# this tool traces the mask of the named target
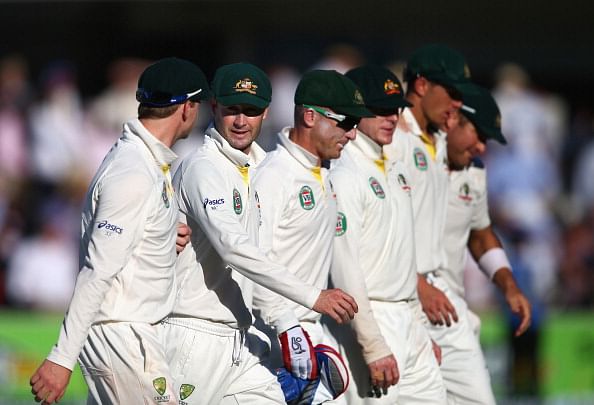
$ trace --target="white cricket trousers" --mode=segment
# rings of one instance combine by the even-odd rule
[[[173,387],[173,380],[166,361],[162,330],[158,326],[142,323],[113,322],[92,325],[79,358],[79,363],[89,390],[87,404],[145,404],[174,405],[178,403]]]
[[[365,404],[390,404],[423,405],[427,404],[442,405],[446,404],[446,394],[443,380],[433,350],[431,340],[422,320],[422,311],[418,300],[395,302],[370,301],[372,311],[380,330],[396,359],[400,376],[399,382],[394,386],[389,387],[387,393],[378,398],[373,398],[366,395],[371,391],[369,369],[362,355],[360,347],[350,326],[332,324],[329,328],[338,341],[340,352],[347,363],[352,377],[350,386],[345,394],[343,403],[350,405]]]
[[[444,279],[435,273],[431,273],[426,276],[428,282],[443,292],[451,302],[455,309],[459,320],[450,326],[428,325],[429,331],[431,336],[441,348],[442,352],[441,372],[446,386],[448,401],[449,405],[496,405],[489,374],[480,345],[479,337],[480,325],[480,319],[470,311],[464,299],[451,291]]]
[[[227,405],[236,404],[248,405],[271,404],[285,404],[284,396],[275,375],[267,368],[269,357],[269,341],[263,333],[252,327],[247,330],[235,329],[222,324],[193,318],[172,318],[165,319],[162,325],[165,333],[167,345],[167,358],[180,398],[179,405],[206,404],[210,405],[221,404]]]

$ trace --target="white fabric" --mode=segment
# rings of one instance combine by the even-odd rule
[[[189,318],[169,318],[162,324],[167,340],[167,357],[175,383],[175,389],[180,395],[180,405],[205,404],[240,404],[244,405],[275,404],[285,404],[284,396],[275,376],[267,366],[269,351],[268,340],[264,334],[253,327],[247,330],[232,328],[220,323],[214,323],[202,320]],[[191,393],[186,396],[182,392]]]
[[[164,404],[174,405],[178,403],[178,399],[173,383],[173,379],[166,362],[163,334],[158,326],[141,323],[118,322],[94,325],[90,328],[89,335],[80,356],[80,362],[81,370],[89,389],[89,396],[87,404],[132,404],[139,403]]]
[[[254,180],[261,207],[261,223],[259,231],[259,242],[262,249],[271,261],[286,266],[290,272],[303,281],[316,287],[316,292],[327,287],[328,278],[332,255],[332,245],[336,221],[336,203],[335,196],[328,178],[326,169],[317,167],[317,158],[291,141],[288,137],[289,128],[285,128],[279,135],[280,141],[275,151],[271,152],[260,166]],[[258,307],[265,322],[274,325],[283,317],[287,310],[292,310],[300,322],[307,321],[315,322],[320,319],[320,315],[309,308],[289,301],[261,287],[256,287],[253,304]],[[316,178],[312,171],[319,170],[320,179]]]
[[[449,405],[479,405],[494,405],[495,401],[491,387],[489,374],[480,345],[479,338],[480,321],[468,308],[466,302],[449,288],[446,281],[438,275],[429,274],[427,279],[432,285],[444,292],[456,310],[459,320],[450,326],[428,325],[428,329],[431,336],[442,349],[442,363],[440,367],[446,388]]]
[[[352,323],[366,360],[370,363],[392,353],[380,331],[370,307],[370,301],[396,302],[416,298],[416,283],[417,279],[413,233],[414,229],[408,172],[401,162],[386,163],[385,174],[375,162],[382,159],[382,148],[365,135],[358,131],[356,139],[347,144],[340,158],[332,165],[331,180],[337,195],[338,215],[331,275],[334,286],[343,289],[354,297],[360,309]]]
[[[462,297],[464,296],[464,270],[466,258],[466,248],[471,230],[479,230],[488,227],[491,223],[488,211],[486,180],[486,172],[484,168],[472,166],[466,169],[450,173],[445,231],[444,247],[447,254],[447,266],[444,272],[439,272],[446,280],[450,288],[457,294]]]
[[[405,109],[401,116],[391,144],[385,146],[384,150],[389,160],[403,161],[410,175],[415,226],[415,243],[417,263],[417,271],[422,274],[445,267],[447,263],[446,255],[443,245],[447,200],[448,175],[446,139],[445,133],[439,132],[434,134],[436,142],[436,157],[434,161],[421,138],[422,132],[412,113],[409,109]]]
[[[499,247],[489,249],[489,250],[482,255],[479,260],[480,269],[492,280],[496,272],[504,268],[511,269],[511,265],[504,250]]]
[[[79,260],[80,270],[68,312],[63,323],[58,342],[47,358],[51,361],[72,369],[87,337],[90,326],[102,322],[138,322],[154,324],[164,318],[172,309],[175,296],[175,249],[177,212],[169,181],[162,168],[171,164],[176,155],[147,131],[137,119],[125,124],[123,135],[107,155],[94,178],[87,193],[82,215],[81,231],[82,235]]]
[[[173,314],[179,316],[193,317],[225,324],[235,328],[249,327],[252,323],[252,293],[255,281],[311,309],[321,290],[306,285],[286,271],[284,267],[269,260],[257,246],[258,236],[259,206],[254,190],[250,185],[253,169],[262,159],[264,152],[253,143],[250,157],[232,147],[212,126],[207,132],[203,146],[196,152],[184,158],[176,172],[174,182],[183,219],[192,229],[191,242],[179,256],[177,265],[178,287],[178,298]],[[243,178],[240,169],[249,165],[247,178]]]

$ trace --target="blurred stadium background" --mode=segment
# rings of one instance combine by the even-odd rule
[[[301,74],[311,68],[332,68],[341,71],[365,62],[384,64],[399,73],[409,52],[428,42],[443,42],[464,53],[476,82],[492,89],[503,112],[503,125],[509,146],[490,145],[485,159],[489,174],[492,218],[510,256],[519,282],[532,301],[535,313],[532,329],[521,339],[510,338],[515,320],[505,311],[500,298],[478,272],[467,273],[468,302],[483,319],[481,335],[499,404],[594,404],[594,101],[593,4],[585,1],[547,2],[529,0],[489,2],[463,0],[450,2],[340,1],[283,0],[121,1],[0,1],[0,6],[0,309],[0,404],[32,403],[27,380],[54,342],[77,272],[78,224],[81,200],[90,179],[106,151],[118,137],[123,121],[136,115],[134,93],[139,72],[152,60],[171,55],[194,60],[210,78],[219,65],[240,61],[256,63],[271,75],[274,90],[271,112],[260,141],[266,149],[274,148],[275,132],[292,120],[292,94]],[[85,404],[86,387],[77,371],[63,403]],[[181,156],[195,146],[210,117],[204,107],[194,136],[176,147]]]

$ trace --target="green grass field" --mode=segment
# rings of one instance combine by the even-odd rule
[[[557,313],[549,316],[543,330],[543,338],[540,350],[543,399],[552,404],[571,403],[587,403],[594,398],[594,313]],[[31,375],[50,350],[57,338],[63,314],[47,314],[30,312],[0,311],[0,404],[33,403],[28,382]],[[504,392],[504,376],[500,375],[504,370],[500,363],[501,353],[505,352],[505,330],[500,318],[494,315],[482,314],[482,332],[481,337],[489,366],[492,371],[494,389],[502,404],[506,402],[502,396]],[[86,400],[86,386],[77,366],[62,404],[84,404]],[[584,400],[571,401],[572,398],[588,398]]]

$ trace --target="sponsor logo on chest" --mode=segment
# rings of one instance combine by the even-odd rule
[[[413,156],[415,165],[418,169],[422,171],[426,171],[428,167],[428,164],[427,159],[425,154],[420,148],[416,147],[413,151]]]
[[[381,185],[377,179],[371,176],[368,180],[371,188],[374,193],[378,198],[383,199],[385,198],[385,193]]]
[[[347,221],[346,216],[342,212],[338,212],[336,226],[335,235],[337,236],[341,236],[345,234],[347,230]]]
[[[242,200],[240,192],[238,190],[234,188],[233,193],[233,206],[234,212],[238,215],[242,213],[243,206],[242,205]]]
[[[118,234],[119,235],[123,233],[123,228],[115,224],[109,223],[108,220],[103,220],[97,224],[97,228],[103,230],[106,236],[110,236],[114,234]]]
[[[203,202],[203,206],[204,208],[209,207],[214,210],[218,209],[217,208],[225,203],[225,199],[223,198],[217,198],[213,199],[205,198]]]
[[[407,181],[404,175],[400,173],[399,173],[397,177],[399,185],[401,186],[402,190],[403,190],[408,194],[410,194],[411,187],[409,186]]]
[[[469,183],[465,183],[460,187],[458,197],[468,205],[472,202],[473,199],[470,193],[470,188],[468,184]]]
[[[299,196],[299,200],[301,207],[305,210],[310,210],[314,208],[315,204],[315,200],[313,191],[309,186],[305,185],[300,189]]]

